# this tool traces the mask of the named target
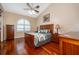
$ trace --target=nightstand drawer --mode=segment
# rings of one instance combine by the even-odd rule
[[[59,38],[57,33],[53,34],[52,35],[52,41],[56,43],[59,43]]]

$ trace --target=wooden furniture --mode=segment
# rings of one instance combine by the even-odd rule
[[[34,36],[30,34],[25,33],[25,41],[28,45],[30,47],[34,48]]]
[[[51,41],[56,40],[53,38],[53,34],[54,26],[53,24],[48,24],[46,25],[40,25],[40,29],[45,29],[49,30],[52,36],[51,39]]]
[[[14,25],[6,25],[6,40],[13,40],[14,38]]]
[[[58,33],[54,33],[53,35],[52,33],[52,42],[54,42],[58,44],[59,44],[59,38]]]
[[[53,24],[48,24],[46,25],[40,25],[40,29],[44,29],[49,30],[51,34],[53,34],[54,26]]]
[[[61,29],[59,24],[56,24],[56,26],[54,26],[56,30],[55,34],[54,32],[52,36],[52,41],[58,44],[59,44],[59,29]]]
[[[27,33],[25,33],[25,41],[30,47],[34,47],[34,35]],[[45,29],[49,30],[52,35],[53,31],[53,24],[50,24],[46,25],[40,25],[40,29]]]
[[[59,36],[60,44],[60,49],[61,55],[79,55],[79,38],[76,38],[75,36],[75,38],[69,35],[61,35]]]

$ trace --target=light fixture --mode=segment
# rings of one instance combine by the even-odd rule
[[[30,10],[27,12],[31,15],[37,15],[37,14],[34,10]]]
[[[59,33],[60,25],[58,24],[56,24],[55,28],[57,31],[57,35]]]

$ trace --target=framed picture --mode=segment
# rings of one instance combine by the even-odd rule
[[[44,22],[49,22],[50,20],[50,14],[49,13],[45,15],[44,14],[43,21]]]

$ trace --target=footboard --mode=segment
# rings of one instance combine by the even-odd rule
[[[28,34],[25,33],[25,43],[30,47],[34,48],[34,35]]]

